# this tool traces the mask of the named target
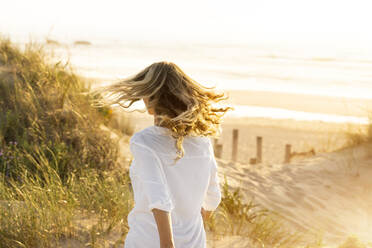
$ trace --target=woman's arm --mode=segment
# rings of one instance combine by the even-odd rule
[[[174,243],[172,229],[171,217],[169,213],[169,212],[154,208],[152,211],[157,225],[160,241],[160,248],[174,248]]]
[[[202,217],[204,221],[204,223],[207,221],[212,213],[212,211],[209,211],[205,210],[202,206],[201,211]]]

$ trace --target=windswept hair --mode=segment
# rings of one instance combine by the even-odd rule
[[[109,105],[117,104],[125,109],[130,107],[134,102],[142,100],[144,98],[148,98],[148,107],[154,109],[156,118],[155,124],[170,129],[172,135],[176,140],[175,145],[177,149],[177,155],[175,162],[184,156],[184,150],[182,144],[185,136],[219,136],[221,131],[220,126],[221,119],[228,110],[233,109],[232,107],[212,107],[211,103],[220,101],[229,98],[223,93],[219,94],[211,90],[216,87],[206,87],[198,83],[187,75],[175,63],[162,61],[154,63],[144,69],[135,75],[108,86],[101,87],[95,92],[108,96]]]

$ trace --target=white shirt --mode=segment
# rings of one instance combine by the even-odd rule
[[[185,153],[183,157],[174,164],[174,159],[176,155],[175,139],[170,134],[168,128],[152,125],[134,134],[130,140],[130,149],[134,158],[129,169],[129,174],[131,179],[135,204],[128,216],[129,231],[125,241],[124,248],[160,248],[159,236],[155,219],[151,210],[155,208],[170,212],[172,225],[175,248],[206,248],[206,237],[201,212],[201,208],[212,211],[217,208],[221,200],[221,194],[216,162],[210,138],[200,136],[196,137],[188,136],[184,138],[183,145]]]

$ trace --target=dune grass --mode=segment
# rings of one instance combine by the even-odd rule
[[[106,106],[95,108],[91,104],[95,97],[90,92],[86,82],[73,73],[67,64],[50,63],[50,55],[46,54],[42,44],[28,43],[23,50],[13,44],[8,39],[0,38],[0,118],[0,247],[55,247],[59,241],[70,238],[82,241],[82,246],[99,247],[103,235],[116,228],[123,229],[121,233],[126,234],[125,218],[133,204],[128,175],[123,171],[117,170],[118,141],[110,138],[110,133],[99,127],[103,125],[109,126],[112,130],[120,128],[119,133],[131,135],[132,129],[130,125],[113,126],[112,110]],[[77,219],[81,222],[83,217],[89,224],[80,228]]]
[[[347,141],[346,147],[356,146],[365,143],[372,143],[372,110],[369,114],[369,124],[362,127],[356,130],[351,130],[351,127],[347,132]]]
[[[7,144],[17,142],[18,146],[24,150],[32,152],[35,145],[42,146],[48,159],[56,161],[53,165],[64,182],[69,173],[86,167],[107,168],[114,165],[118,146],[110,140],[109,135],[100,130],[99,125],[105,123],[106,113],[108,108],[94,109],[90,106],[91,97],[81,80],[75,74],[68,72],[67,66],[63,66],[59,63],[51,65],[46,63],[42,48],[35,44],[29,44],[23,53],[8,41],[1,41],[0,46],[0,65],[9,71],[1,74],[0,91],[0,106],[2,110],[0,114],[0,135],[3,149],[8,149]],[[13,174],[12,170],[16,167],[13,160],[9,160],[7,168],[3,168],[8,176]],[[24,162],[31,171],[36,172],[37,168],[26,158]]]
[[[0,180],[0,196],[1,200],[0,209],[0,241],[1,247],[56,247],[61,240],[68,239],[78,240],[82,244],[91,244],[91,247],[101,247],[93,244],[99,244],[99,240],[104,238],[104,236],[117,227],[120,234],[117,241],[121,242],[126,230],[125,219],[133,204],[132,197],[129,187],[129,178],[127,174],[112,173],[99,174],[96,169],[85,169],[78,178],[73,172],[68,176],[68,180],[64,184],[57,172],[48,162],[44,155],[35,147],[36,152],[34,156],[41,161],[36,164],[44,176],[30,175],[27,169],[20,164],[17,172],[18,178],[5,180],[4,174]],[[88,221],[88,225],[84,226],[79,225],[80,221]]]
[[[217,210],[207,222],[207,229],[220,236],[232,235],[236,236],[236,235],[249,238],[256,247],[300,247],[306,242],[300,232],[293,231],[288,228],[283,218],[276,214],[251,201],[245,202],[239,188],[233,189],[229,186],[227,178],[225,175],[224,183],[222,187],[222,200]],[[314,246],[308,246],[309,247],[316,247]]]

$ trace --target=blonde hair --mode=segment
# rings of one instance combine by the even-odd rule
[[[109,105],[117,104],[125,109],[130,107],[133,103],[144,98],[148,98],[148,108],[153,108],[155,113],[157,125],[170,129],[172,135],[176,140],[177,155],[175,162],[184,156],[184,150],[182,144],[185,136],[219,136],[221,131],[220,126],[221,119],[226,112],[233,107],[222,107],[220,108],[212,107],[211,102],[218,102],[229,98],[223,93],[219,94],[210,90],[216,87],[209,88],[198,83],[187,75],[175,63],[162,61],[154,63],[144,69],[135,75],[110,85],[99,88],[96,92],[102,94],[108,93]]]

